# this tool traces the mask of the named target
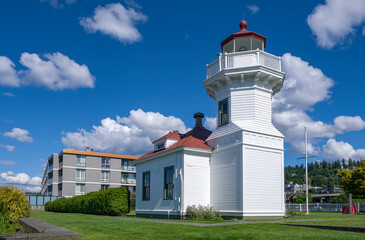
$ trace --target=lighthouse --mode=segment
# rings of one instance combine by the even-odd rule
[[[281,58],[265,52],[266,42],[266,37],[252,31],[247,31],[247,22],[242,20],[239,25],[240,29],[221,42],[222,53],[218,53],[218,58],[206,66],[207,75],[204,84],[206,91],[210,97],[216,101],[217,117],[217,129],[205,140],[213,149],[210,161],[210,204],[224,215],[238,218],[256,216],[284,216],[285,211],[284,196],[284,136],[272,125],[272,98],[282,87],[285,75],[281,70]]]

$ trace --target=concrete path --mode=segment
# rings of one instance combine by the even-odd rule
[[[145,219],[135,218],[121,217],[117,217],[107,216],[104,218],[110,218],[122,220],[133,221],[150,222],[155,223],[174,224],[181,225],[200,226],[204,227],[205,226],[216,226],[235,225],[246,224],[267,223],[272,223],[276,224],[294,222],[304,222],[311,221],[315,222],[328,221],[336,221],[357,220],[365,220],[365,218],[342,219],[308,219],[292,220],[288,220],[260,221],[239,221],[231,222],[215,223],[209,224],[211,223],[199,223],[180,221],[167,221],[163,220]]]

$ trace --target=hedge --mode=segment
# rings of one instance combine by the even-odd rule
[[[130,192],[124,186],[119,188],[110,188],[105,190],[101,190],[97,192],[92,192],[85,195],[77,196],[70,198],[64,198],[58,199],[52,202],[47,202],[45,205],[45,210],[55,212],[79,213],[92,214],[103,215],[118,216],[129,213],[130,209]]]

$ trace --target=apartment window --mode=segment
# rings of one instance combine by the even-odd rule
[[[173,190],[174,186],[173,182],[174,172],[174,167],[172,166],[168,167],[167,166],[164,170],[164,199],[167,200],[172,200],[173,198]]]
[[[49,179],[48,183],[51,184],[53,181],[53,172],[50,172],[48,175],[48,181]]]
[[[63,161],[63,155],[59,155],[59,163],[62,163]]]
[[[102,157],[102,168],[110,168],[110,158],[106,157]]]
[[[58,172],[58,176],[61,177],[63,176],[63,169],[60,169]]]
[[[121,176],[121,183],[123,184],[127,184],[128,178],[128,174],[122,173]]]
[[[109,188],[109,185],[101,185],[101,190],[105,190]]]
[[[130,173],[129,172],[128,177],[127,183],[130,184],[135,184],[136,182],[136,174],[132,173]]]
[[[132,165],[131,166],[131,161],[129,160],[124,160],[123,158],[122,163],[122,170],[131,171],[136,171],[136,167]]]
[[[160,150],[165,148],[165,144],[163,143],[157,145],[157,149]]]
[[[143,181],[143,187],[142,185],[143,191],[142,200],[150,200],[150,172],[144,172],[143,174],[143,178],[142,183]]]
[[[101,181],[104,182],[109,182],[109,178],[110,172],[108,171],[102,171],[101,174]]]
[[[77,161],[76,166],[79,167],[85,167],[86,157],[85,155],[77,155]]]
[[[53,170],[53,158],[50,159],[48,165],[49,163],[49,171]]]
[[[76,180],[79,181],[84,181],[85,179],[85,170],[81,169],[77,169],[76,172]]]
[[[229,120],[228,105],[228,98],[226,98],[218,103],[218,126],[222,126],[223,125],[228,124]]]
[[[62,191],[62,183],[61,183],[59,184],[58,185],[58,191]]]
[[[77,195],[81,195],[85,194],[85,184],[76,184],[75,193]]]
[[[47,187],[48,194],[51,195],[52,193],[52,189],[53,191],[52,186],[53,185],[51,185]]]

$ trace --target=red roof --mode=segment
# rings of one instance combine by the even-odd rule
[[[161,153],[165,152],[181,147],[186,147],[197,148],[201,149],[212,150],[213,148],[208,145],[205,140],[207,139],[212,132],[204,128],[194,127],[192,130],[187,133],[183,135],[177,132],[171,132],[155,141],[153,142],[166,138],[171,138],[175,137],[179,137],[174,139],[180,139],[180,140],[169,147],[162,150],[152,151],[137,159],[134,162],[153,156],[157,155]]]
[[[263,36],[254,32],[246,30],[247,24],[248,23],[244,20],[243,19],[240,23],[240,31],[236,33],[234,33],[230,36],[221,42],[221,47],[223,51],[223,46],[229,42],[233,39],[240,38],[245,38],[252,37],[264,42],[264,47],[266,47],[266,37]]]
[[[173,131],[175,132],[170,132],[162,137],[152,142],[153,143],[157,142],[158,141],[166,138],[167,139],[179,139],[181,138],[181,134],[177,131]]]

